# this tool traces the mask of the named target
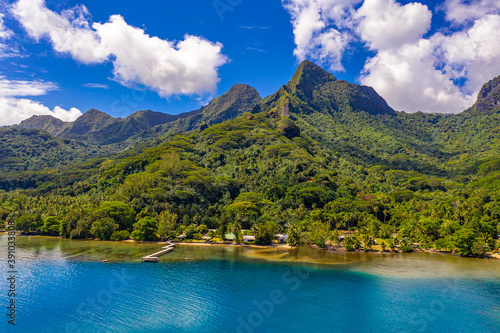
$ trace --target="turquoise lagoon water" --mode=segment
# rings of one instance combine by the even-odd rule
[[[18,237],[16,289],[16,327],[7,323],[6,237],[0,236],[2,275],[0,286],[0,301],[2,305],[0,332],[269,332],[500,332],[500,261],[457,258],[449,255],[413,254],[407,255],[333,254],[308,248],[293,251],[212,246],[206,247],[180,246],[157,263],[142,263],[139,258],[157,249],[159,245],[64,240],[44,237]]]

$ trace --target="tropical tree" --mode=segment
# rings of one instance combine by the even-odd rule
[[[110,240],[110,239],[114,232],[118,230],[119,226],[113,219],[109,218],[103,218],[99,220],[92,223],[91,232],[94,236],[100,240]]]
[[[257,224],[253,230],[255,235],[255,244],[260,245],[271,245],[274,239],[274,236],[277,230],[277,225],[273,222],[270,221],[266,223],[261,223]]]
[[[352,235],[345,237],[344,242],[346,251],[351,251],[362,248],[361,247],[361,243],[357,235]]]
[[[161,240],[162,239],[166,239],[171,232],[175,231],[177,222],[178,220],[178,215],[169,211],[170,210],[164,210],[158,217],[158,234]]]
[[[135,219],[135,214],[132,208],[127,204],[123,202],[115,201],[108,201],[102,203],[100,207],[99,211],[103,217],[108,217],[114,220],[118,224],[120,229],[125,230],[130,230],[133,226]]]
[[[300,225],[296,223],[291,223],[293,224],[290,224],[287,230],[288,237],[287,240],[287,244],[293,246],[295,246],[301,244],[302,238],[303,226]]]
[[[157,231],[156,222],[153,218],[148,216],[143,218],[133,225],[134,230],[131,234],[132,239],[139,241],[156,241],[157,237],[156,233]]]

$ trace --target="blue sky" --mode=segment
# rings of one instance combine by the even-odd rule
[[[72,120],[90,108],[95,108],[117,117],[124,117],[138,110],[148,109],[174,114],[196,109],[227,90],[235,83],[244,83],[255,87],[263,97],[276,91],[289,80],[300,61],[306,59],[316,62],[340,79],[373,86],[395,109],[411,112],[460,112],[472,104],[481,84],[500,74],[500,4],[495,0],[462,1],[458,0],[412,2],[389,0],[257,0],[111,1],[83,0],[79,1],[21,0],[1,2],[2,24],[0,31],[0,125],[13,124],[34,114],[52,114],[64,120]]]

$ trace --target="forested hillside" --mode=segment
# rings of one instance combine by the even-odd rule
[[[82,142],[73,140],[55,138],[45,131],[33,129],[4,128],[0,130],[0,171],[3,176],[7,173],[12,172],[22,172],[64,166],[76,161],[83,161],[98,155],[108,153],[105,149]]]
[[[397,243],[407,252],[414,247],[453,250],[463,255],[481,255],[498,247],[500,208],[500,156],[498,152],[498,80],[487,83],[474,107],[458,115],[406,114],[392,110],[373,89],[340,81],[310,62],[303,62],[289,83],[274,94],[261,101],[248,86],[235,87],[246,91],[232,96],[253,96],[240,103],[226,96],[215,100],[198,115],[197,126],[191,131],[168,135],[119,154],[43,171],[1,174],[0,218],[15,222],[22,231],[78,238],[157,240],[177,237],[182,234],[189,238],[199,238],[213,228],[221,238],[228,230],[240,234],[240,229],[250,229],[259,243],[266,244],[278,230],[289,234],[290,244],[306,242],[324,247],[330,241],[338,243],[341,230],[355,232],[344,244],[347,249],[363,248],[369,250],[372,238],[381,238],[393,249]],[[221,117],[217,109],[225,109],[228,119]],[[161,124],[157,133],[169,132]]]

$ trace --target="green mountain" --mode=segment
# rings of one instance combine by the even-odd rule
[[[184,117],[171,122],[156,126],[137,134],[129,139],[124,141],[118,145],[120,149],[124,149],[134,147],[139,144],[154,138],[161,138],[168,134],[190,131],[222,122],[239,116],[246,112],[250,111],[254,106],[262,100],[257,91],[253,88],[247,85],[239,84],[235,84],[229,91],[213,100],[206,106],[198,110],[192,112],[191,116]]]
[[[44,115],[38,116],[34,115],[28,119],[24,120],[18,125],[13,127],[28,129],[37,129],[45,131],[49,133],[54,136],[58,136],[64,130],[68,123],[49,115]]]
[[[292,244],[305,242],[323,247],[331,240],[338,243],[339,230],[357,232],[344,244],[348,249],[362,246],[369,251],[371,237],[383,238],[393,248],[398,241],[403,251],[411,251],[413,246],[454,251],[462,255],[480,256],[499,247],[496,241],[500,216],[499,94],[498,78],[484,85],[475,105],[460,114],[453,115],[395,112],[373,89],[339,80],[313,63],[303,62],[291,80],[274,94],[261,100],[256,91],[248,86],[238,85],[191,116],[151,127],[123,141],[105,146],[119,153],[38,172],[27,171],[3,173],[0,177],[0,188],[7,192],[0,194],[0,219],[15,221],[21,230],[79,238],[121,239],[130,236],[138,240],[176,238],[180,233],[201,239],[201,224],[217,230],[218,236],[240,228],[251,229],[260,243],[267,244],[277,230],[289,233]],[[115,124],[115,119],[93,110],[89,116],[71,125],[75,133],[101,133]],[[44,134],[49,142],[55,140],[47,132],[39,132],[35,138]],[[395,232],[398,236],[397,242],[391,237]],[[47,151],[43,145],[38,151]]]
[[[160,143],[173,133],[193,130],[209,124],[216,124],[236,117],[251,109],[256,104],[262,100],[255,88],[246,85],[236,84],[225,94],[213,100],[206,106],[201,109],[176,115],[170,115],[158,112],[149,111],[139,111],[125,118],[114,118],[103,112],[93,109],[89,110],[75,121],[70,123],[64,122],[51,116],[34,116],[13,127],[19,131],[7,130],[2,134],[5,138],[0,145],[0,149],[8,153],[4,154],[0,168],[0,172],[35,171],[67,164],[71,161],[97,157],[113,152],[117,153],[125,151],[129,154]]]
[[[150,111],[139,111],[125,118],[114,118],[98,110],[92,109],[85,113],[75,121],[67,126],[58,136],[65,138],[69,138],[88,142],[93,144],[102,145],[115,144],[123,141],[132,136],[158,125],[189,117],[197,113],[197,111],[173,115]]]
[[[139,111],[125,118],[114,118],[101,111],[93,109],[86,112],[74,122],[68,123],[63,122],[51,116],[34,116],[20,123],[15,127],[29,129],[41,129],[57,137],[77,140],[96,145],[112,145],[109,149],[117,151],[132,147],[153,138],[162,137],[168,133],[188,131],[199,128],[202,124],[216,124],[236,117],[251,109],[256,104],[262,100],[255,88],[246,85],[236,84],[226,93],[213,100],[206,106],[201,109],[175,115],[171,115],[159,112],[148,111]]]
[[[97,155],[107,153],[103,149],[83,142],[67,139],[62,139],[54,137],[47,132],[35,129],[13,128],[2,128],[0,131],[0,154],[1,158],[0,173],[32,171],[63,166],[76,161],[83,161],[91,158]]]
[[[479,112],[485,112],[498,111],[500,107],[500,75],[492,80],[485,84],[483,86],[478,96],[478,101],[473,105],[473,110]]]

